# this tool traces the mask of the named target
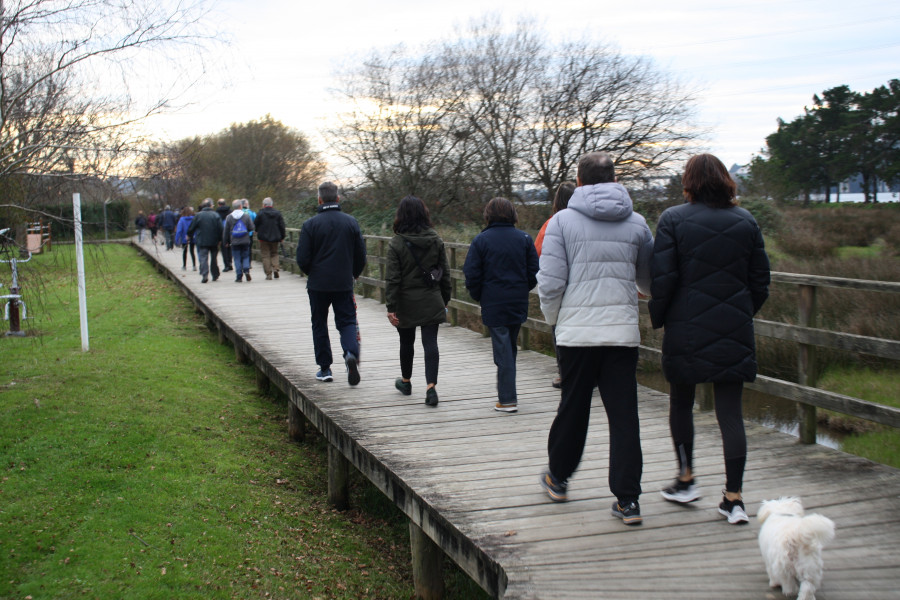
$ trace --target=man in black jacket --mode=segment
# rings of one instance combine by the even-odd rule
[[[357,321],[353,287],[354,281],[362,272],[366,262],[366,250],[358,222],[351,216],[341,212],[336,184],[325,182],[318,189],[318,214],[303,224],[297,250],[297,264],[308,277],[307,288],[310,302],[315,358],[320,368],[315,377],[321,381],[333,381],[331,366],[333,359],[327,325],[329,306],[333,307],[336,326],[339,332],[350,385],[357,385],[360,380],[358,368],[359,346],[357,338]]]
[[[218,247],[223,235],[223,225],[217,214],[212,210],[212,198],[206,198],[201,204],[201,210],[192,221],[188,229],[188,235],[193,237],[197,246],[200,272],[202,278],[201,283],[207,283],[209,274],[211,269],[213,282],[219,278],[220,273],[217,261]]]
[[[286,235],[285,223],[282,214],[274,208],[272,198],[264,198],[263,207],[257,215],[255,221],[255,227],[265,274],[267,280],[279,278],[279,256],[278,251],[279,245],[284,239]]]

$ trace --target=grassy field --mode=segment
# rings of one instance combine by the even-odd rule
[[[376,490],[357,477],[351,496],[356,507],[346,512],[333,511],[326,502],[325,442],[312,435],[300,446],[287,440],[285,405],[257,393],[252,368],[238,364],[230,347],[220,346],[182,295],[127,246],[89,247],[87,285],[91,351],[81,352],[76,285],[71,247],[57,246],[52,253],[34,258],[20,273],[30,317],[24,328],[41,334],[23,338],[0,337],[0,454],[4,459],[0,490],[0,598],[410,598],[412,593],[406,519]],[[482,594],[466,576],[450,569],[447,579],[450,598],[472,598]]]

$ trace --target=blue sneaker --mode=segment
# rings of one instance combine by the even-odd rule
[[[637,501],[633,501],[624,506],[619,502],[617,501],[612,504],[611,514],[623,520],[625,524],[630,526],[639,525],[642,523],[642,519],[639,505]]]
[[[333,381],[333,377],[331,369],[320,369],[316,374],[316,379],[320,381],[329,382]]]
[[[348,384],[355,387],[360,381],[360,376],[358,368],[358,358],[352,353],[348,352],[345,359],[348,375]]]

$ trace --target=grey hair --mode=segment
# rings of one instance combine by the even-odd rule
[[[274,205],[272,198],[268,197],[262,201],[262,205],[265,207],[270,207]]]
[[[232,207],[234,210],[238,210],[242,208],[242,202],[244,202],[240,199],[237,199],[232,202]]]
[[[206,198],[201,202],[201,207],[212,207],[213,203],[213,199],[211,198]]]
[[[331,182],[323,182],[318,189],[318,195],[323,203],[335,202],[338,201],[338,190],[336,185]]]

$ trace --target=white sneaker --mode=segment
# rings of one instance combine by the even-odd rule
[[[675,482],[670,486],[660,491],[663,498],[668,501],[679,503],[687,503],[694,502],[702,497],[692,478],[689,482],[684,482],[676,478]]]
[[[740,500],[730,501],[723,497],[723,501],[719,505],[718,509],[719,513],[726,517],[729,523],[737,525],[749,523],[749,518],[745,510],[744,503]]]

